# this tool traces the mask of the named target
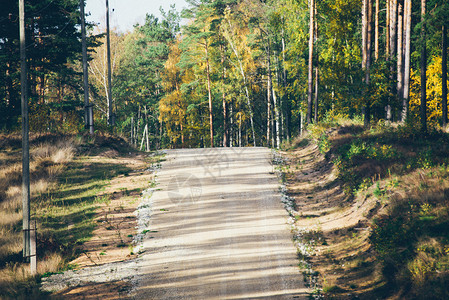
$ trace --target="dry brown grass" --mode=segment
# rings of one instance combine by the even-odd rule
[[[31,176],[32,218],[38,220],[38,275],[60,271],[64,268],[79,267],[129,259],[133,256],[130,246],[135,233],[136,219],[134,213],[141,192],[154,177],[148,169],[148,164],[157,162],[133,151],[123,140],[113,136],[103,135],[82,138],[82,146],[73,139],[50,135],[32,137],[31,158],[30,166]],[[17,298],[26,294],[25,298],[41,299],[44,295],[38,289],[35,278],[30,275],[28,264],[22,264],[21,199],[21,167],[20,138],[0,136],[0,219],[0,297]],[[61,297],[86,299],[93,293],[95,298],[101,297],[102,292],[109,299],[114,295],[121,299],[126,292],[127,287],[121,283],[110,283],[63,292],[55,297]]]
[[[13,290],[16,283],[26,281],[31,278],[28,264],[21,264],[22,239],[21,224],[22,219],[21,178],[22,167],[21,162],[21,152],[18,148],[17,136],[2,136],[0,152],[0,264],[0,289],[7,288]],[[64,170],[64,165],[72,159],[75,151],[76,144],[72,138],[64,138],[55,143],[51,140],[45,142],[45,137],[31,137],[30,164],[30,177],[31,201],[37,196],[48,191],[55,179]],[[38,268],[38,274],[56,271],[62,260],[61,256],[53,253],[39,261]],[[42,140],[38,143],[32,143],[36,139]]]

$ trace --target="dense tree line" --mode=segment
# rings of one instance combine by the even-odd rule
[[[149,73],[153,80],[143,85],[153,94],[133,109],[133,114],[126,113],[127,118],[150,124],[153,139],[174,147],[261,145],[276,146],[305,129],[308,124],[330,119],[336,115],[364,118],[366,127],[379,120],[402,122],[426,131],[428,126],[446,126],[447,110],[443,70],[446,63],[447,42],[442,48],[449,4],[443,1],[416,3],[408,0],[296,1],[289,0],[275,1],[244,0],[188,1],[189,7],[181,15],[191,21],[178,33],[168,28],[170,38],[160,36],[159,42],[166,46],[166,52],[151,63],[154,69]],[[174,10],[160,21],[150,15],[146,23],[132,33],[153,38],[152,32],[164,29],[163,22],[176,22]],[[147,56],[155,52],[155,41],[150,39],[143,44],[141,37],[126,47],[145,46],[139,55]],[[124,67],[123,72],[131,72],[141,77],[144,73]],[[134,127],[138,127],[136,137],[143,132],[143,125],[134,122]],[[135,55],[134,64],[142,59]],[[420,84],[426,79],[423,92]],[[130,121],[122,120],[130,128]],[[130,94],[126,99],[137,99]],[[423,14],[422,7],[429,7]],[[423,57],[423,49],[429,54]]]
[[[308,124],[332,119],[336,115],[363,118],[366,126],[381,120],[406,123],[424,131],[447,124],[447,32],[449,4],[442,0],[413,1],[407,0],[308,0],[188,0],[189,7],[179,14],[173,7],[160,18],[148,14],[144,24],[138,25],[129,33],[112,32],[113,89],[110,96],[107,90],[104,44],[95,48],[91,37],[90,96],[94,104],[96,128],[107,128],[106,99],[112,97],[114,110],[117,116],[117,130],[129,137],[132,143],[142,146],[146,138],[150,147],[246,146],[277,146],[306,129]],[[27,1],[28,47],[32,115],[47,116],[42,123],[35,121],[34,130],[54,130],[69,126],[77,130],[82,122],[81,78],[80,72],[79,2],[72,0]],[[1,127],[12,128],[18,124],[19,82],[16,3],[8,1],[0,18],[0,43],[2,76]],[[180,29],[180,16],[189,21]]]
[[[82,83],[79,64],[81,53],[79,0],[31,0],[25,2],[26,20],[26,48],[28,68],[28,87],[30,98],[30,115],[31,129],[36,131],[59,130],[75,130],[79,129],[82,104],[80,100]],[[0,96],[0,129],[13,130],[19,126],[20,110],[20,82],[18,1],[1,1],[0,24]],[[96,45],[93,37],[90,41],[91,46]]]

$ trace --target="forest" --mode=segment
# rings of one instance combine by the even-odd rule
[[[94,106],[94,130],[115,132],[127,138],[134,144],[141,144],[145,135],[150,149],[170,147],[259,146],[279,147],[283,142],[303,132],[311,124],[341,116],[364,120],[365,126],[381,121],[405,123],[422,132],[445,127],[447,122],[447,39],[448,2],[441,0],[413,1],[387,0],[314,1],[284,0],[280,1],[238,0],[188,0],[188,8],[179,13],[174,6],[160,18],[148,14],[144,24],[135,26],[132,32],[111,31],[112,84],[110,96],[108,91],[105,29],[88,24],[89,40],[89,97]],[[79,1],[71,0],[26,1],[27,46],[30,105],[30,128],[32,132],[56,132],[75,133],[84,131]],[[20,80],[17,1],[5,1],[0,19],[1,86],[0,127],[5,132],[16,131],[20,125]],[[107,125],[109,98],[116,121],[115,127]],[[180,26],[181,17],[187,25]]]
[[[95,264],[90,254],[97,253],[98,262],[109,258],[108,254],[120,248],[126,257],[136,257],[133,248],[135,214],[111,218],[112,211],[119,215],[126,207],[133,213],[144,188],[157,186],[155,171],[165,159],[160,148],[265,147],[275,149],[271,163],[285,189],[282,199],[293,225],[298,226],[292,232],[300,268],[311,297],[337,299],[449,299],[449,146],[447,92],[447,28],[449,24],[449,2],[445,0],[187,0],[188,7],[180,11],[174,5],[167,11],[160,9],[162,18],[148,13],[144,22],[126,33],[112,27],[108,38],[106,28],[87,22],[88,94],[89,101],[86,107],[83,70],[82,14],[79,0],[25,0],[25,21],[30,140],[31,144],[31,212],[38,225],[39,276],[31,276],[22,258],[22,225],[21,70],[18,1],[0,0],[0,215],[0,298],[20,299],[22,295],[43,295],[38,286],[42,277],[74,268],[73,261],[81,257]],[[113,242],[104,242],[89,250],[89,242],[97,236]],[[87,110],[92,106],[94,134],[90,134]],[[104,226],[103,234],[94,232]]]

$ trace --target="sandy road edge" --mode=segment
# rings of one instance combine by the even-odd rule
[[[96,296],[102,296],[106,299],[126,299],[131,297],[135,290],[138,274],[138,269],[139,256],[129,260],[107,263],[95,266],[90,266],[77,270],[70,270],[59,274],[55,274],[42,279],[40,290],[51,293],[57,298],[84,299],[88,296],[93,296],[91,293],[92,288],[101,293]],[[151,216],[152,202],[151,197],[155,188],[155,179],[160,165],[158,165],[145,169],[153,174],[154,180],[149,188],[145,189],[141,194],[138,206],[134,213],[136,217],[136,233],[133,237],[133,252],[138,254],[143,251],[142,243],[145,237]],[[166,154],[162,151],[158,151],[155,155]],[[109,291],[100,292],[105,289]]]

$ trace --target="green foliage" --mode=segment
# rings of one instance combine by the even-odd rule
[[[338,139],[332,139],[329,153],[335,156],[334,163],[338,171],[338,178],[343,182],[346,193],[351,194],[356,191],[366,189],[370,182],[378,179],[390,177],[395,174],[402,174],[410,172],[416,169],[428,169],[447,161],[444,152],[449,146],[449,141],[446,135],[438,132],[433,133],[433,135],[426,138],[420,137],[419,139],[414,129],[407,126],[400,126],[396,128],[381,125],[368,131],[357,131],[349,137],[345,136]],[[354,130],[349,127],[344,127],[338,131],[344,132]]]
[[[26,42],[26,52],[28,64],[28,78],[30,110],[30,117],[36,121],[30,125],[33,131],[57,131],[72,132],[79,131],[80,116],[78,108],[82,102],[81,97],[81,89],[82,81],[79,63],[81,55],[81,45],[79,27],[80,23],[79,12],[79,0],[34,0],[25,2]],[[3,1],[0,16],[0,80],[2,84],[0,90],[0,129],[15,130],[19,124],[20,108],[20,76],[18,23],[18,1]],[[96,36],[89,39],[89,46],[96,46]],[[42,120],[40,124],[36,124],[38,119]]]
[[[424,203],[419,199],[410,199],[396,204],[388,215],[376,219],[371,226],[372,230],[370,241],[382,263],[384,276],[392,287],[406,285],[411,287],[408,291],[404,291],[408,298],[421,299],[426,298],[443,299],[449,291],[444,283],[448,281],[449,267],[449,233],[448,229],[449,217],[445,202],[438,202],[434,204]]]

